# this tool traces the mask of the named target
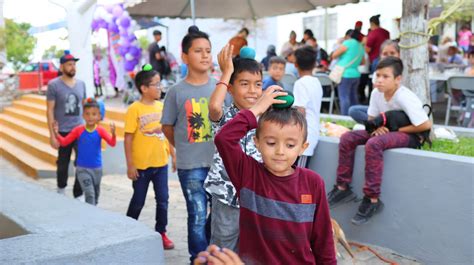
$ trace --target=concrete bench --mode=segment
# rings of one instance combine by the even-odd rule
[[[0,213],[1,217],[0,224],[0,230],[18,231],[18,226],[22,228],[14,238],[11,233],[0,240],[0,264],[161,264],[165,264],[161,236],[142,223],[120,214],[110,212],[46,190],[33,184],[24,182],[17,179],[0,175]]]
[[[381,198],[385,205],[385,209],[366,224],[361,226],[354,226],[349,222],[357,211],[359,202],[352,202],[333,209],[331,214],[343,228],[347,237],[352,240],[382,246],[413,257],[426,264],[473,264],[473,208],[474,202],[473,195],[474,159],[470,157],[459,156],[405,148],[388,150],[384,152],[384,168]],[[327,192],[331,190],[335,182],[338,159],[339,138],[321,137],[309,166],[324,178]],[[352,187],[355,193],[362,199],[362,189],[364,178],[365,153],[364,146],[358,146],[356,153]]]

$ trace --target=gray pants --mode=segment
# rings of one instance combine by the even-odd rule
[[[211,236],[210,243],[218,246],[222,248],[224,247],[234,251],[234,252],[238,252],[239,232],[239,221],[240,209],[230,206],[221,202],[214,196],[212,196],[211,224]]]
[[[83,191],[85,195],[85,201],[90,204],[97,205],[100,192],[100,184],[102,176],[102,168],[93,169],[80,167],[77,167],[76,170],[77,178]]]

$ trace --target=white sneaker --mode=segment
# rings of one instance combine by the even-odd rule
[[[85,202],[85,198],[84,194],[75,198],[76,199],[82,202]]]
[[[57,191],[57,193],[62,195],[66,195],[65,194],[66,189],[64,188],[59,188],[58,186]]]

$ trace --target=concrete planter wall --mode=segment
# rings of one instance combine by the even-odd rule
[[[0,176],[0,213],[10,220],[0,221],[1,229],[11,229],[18,225],[27,231],[8,235],[15,236],[0,240],[0,264],[165,264],[161,236],[142,223],[120,214],[112,213],[67,197],[48,191],[35,185],[4,176]]]
[[[362,226],[354,226],[349,221],[357,211],[359,203],[354,202],[332,209],[331,214],[341,225],[349,238],[356,241],[383,246],[413,257],[426,264],[473,264],[473,209],[474,201],[473,196],[474,158],[403,148],[384,151],[384,168],[381,199],[385,204],[385,209],[368,223]],[[331,190],[335,182],[338,159],[339,138],[321,137],[309,167],[319,173],[324,179],[326,183],[326,191]],[[356,152],[355,165],[353,173],[353,189],[361,199],[364,177],[365,154],[363,146],[359,146]]]

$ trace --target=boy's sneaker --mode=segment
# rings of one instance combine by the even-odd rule
[[[66,189],[64,188],[59,188],[58,186],[57,191],[57,193],[62,195],[66,195],[65,194]]]
[[[384,205],[383,203],[379,198],[377,203],[372,203],[369,197],[364,196],[364,197],[359,207],[358,211],[351,221],[354,225],[361,225],[367,223],[372,216],[382,211]]]
[[[164,249],[167,250],[173,249],[175,247],[173,242],[167,237],[166,233],[160,233],[162,237],[163,245]]]
[[[334,187],[332,191],[331,191],[327,194],[329,207],[331,209],[344,203],[349,202],[355,199],[356,195],[354,194],[349,186],[344,190],[342,190],[338,189],[337,185],[334,185]]]

